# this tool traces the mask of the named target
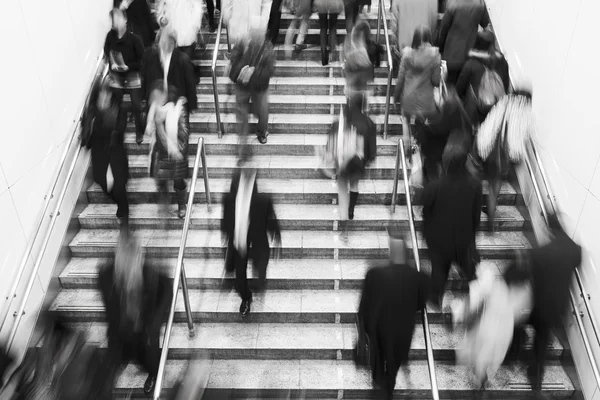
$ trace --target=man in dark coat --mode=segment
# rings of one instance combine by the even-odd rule
[[[448,140],[442,162],[445,173],[442,177],[426,185],[423,194],[423,206],[424,232],[432,265],[432,297],[434,302],[440,305],[446,280],[452,263],[457,262],[468,279],[473,279],[478,256],[475,246],[475,235],[480,223],[482,199],[482,185],[466,170],[467,151],[464,145],[464,134],[460,131],[454,131]]]
[[[129,233],[126,228],[122,228],[114,263],[108,264],[99,271],[98,280],[98,287],[102,294],[108,325],[107,335],[109,356],[114,365],[121,365],[133,360],[139,362],[149,375],[144,386],[144,392],[149,395],[153,390],[158,371],[160,359],[160,329],[171,304],[173,293],[171,285],[167,276],[148,265],[144,265],[142,251],[139,245]]]
[[[397,232],[390,232],[390,265],[375,267],[368,271],[365,278],[361,301],[359,307],[359,327],[370,337],[372,357],[372,374],[375,385],[381,387],[384,391],[387,399],[391,399],[395,386],[397,373],[402,364],[406,363],[411,345],[417,311],[425,307],[428,294],[428,279],[426,275],[407,265],[407,257],[408,251],[405,243]]]
[[[530,251],[529,259],[531,268],[534,307],[531,314],[530,322],[535,330],[534,349],[534,355],[528,368],[528,374],[533,390],[540,390],[543,377],[546,348],[549,342],[551,330],[556,330],[561,327],[569,306],[569,291],[575,269],[581,264],[582,250],[580,246],[575,243],[563,229],[556,215],[549,215],[549,227],[552,237],[549,243]]]
[[[240,313],[244,316],[249,314],[252,295],[247,283],[247,268],[248,258],[252,258],[254,267],[258,270],[260,284],[264,284],[266,277],[266,271],[270,256],[269,233],[277,247],[280,245],[280,229],[275,214],[271,197],[264,194],[258,193],[256,183],[256,171],[245,167],[241,173],[237,173],[233,178],[230,193],[223,198],[223,218],[221,224],[221,229],[228,238],[226,261],[226,267],[228,271],[236,270],[236,288],[242,299]]]

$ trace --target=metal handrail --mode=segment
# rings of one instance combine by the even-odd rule
[[[220,105],[219,100],[219,96],[217,84],[216,66],[219,50],[221,38],[221,34],[223,25],[223,13],[221,13],[217,30],[217,34],[214,48],[213,53],[211,68],[212,79],[213,83],[213,90],[215,107],[217,124],[218,133],[218,137],[222,138],[224,131],[224,127],[221,121]],[[231,51],[228,30],[227,31],[227,39],[228,51]]]
[[[388,128],[389,120],[390,102],[391,90],[392,76],[393,62],[391,52],[391,48],[389,38],[389,34],[387,22],[387,17],[384,5],[383,4],[383,0],[379,0],[379,9],[378,14],[377,27],[376,42],[379,43],[380,33],[381,20],[383,20],[384,33],[385,37],[386,48],[388,68],[388,78],[386,90],[386,105],[385,112],[384,125],[383,138],[387,139]]]
[[[34,265],[32,273],[29,279],[23,299],[18,309],[13,315],[16,319],[9,334],[6,350],[9,351],[14,340],[21,318],[25,314],[24,310],[47,247],[62,204],[68,187],[68,183],[71,179],[75,169],[81,149],[77,149],[77,152],[67,174],[63,189],[61,191],[56,204],[53,210],[49,215],[51,219],[50,225],[45,234],[40,251]],[[45,202],[41,216],[35,230],[34,236],[29,243],[20,265],[17,275],[11,288],[5,300],[14,299],[17,297],[17,291],[25,270],[26,265],[30,257],[45,216],[51,201],[54,197],[54,191],[64,168],[69,153],[75,141],[81,137],[77,134],[81,125],[84,112],[89,101],[91,91],[90,89],[80,113],[79,119],[61,158],[59,169],[49,195],[45,195]],[[93,83],[99,76],[106,75],[108,66],[104,62],[103,54],[102,52],[97,61]],[[7,305],[5,314],[0,327],[0,331],[3,330],[9,314],[12,300],[10,300]]]
[[[412,249],[417,270],[421,271],[419,251],[415,226],[414,221],[414,215],[412,207],[412,201],[409,194],[410,192],[407,170],[407,165],[403,141],[399,140],[397,144],[397,161],[401,159],[405,189],[407,194],[406,199],[408,214],[408,219],[412,242]],[[437,383],[431,336],[426,308],[422,308],[422,321],[427,355],[428,369],[431,383],[432,399],[439,400],[439,393]]]
[[[211,196],[209,186],[208,174],[204,141],[204,137],[199,137],[192,178],[190,186],[189,194],[179,250],[173,283],[173,294],[170,311],[164,336],[159,366],[154,391],[154,400],[159,400],[161,392],[164,374],[172,330],[175,310],[179,285],[181,283],[190,338],[195,336],[190,306],[186,275],[183,262],[193,206],[200,159],[202,160],[202,164],[206,196],[208,211],[211,212]]]

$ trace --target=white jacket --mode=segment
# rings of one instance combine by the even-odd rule
[[[222,0],[223,25],[227,26],[229,36],[231,44],[235,44],[248,35],[251,30],[259,30],[266,34],[271,8],[272,0]]]

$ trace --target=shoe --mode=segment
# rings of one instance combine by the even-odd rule
[[[144,387],[144,393],[149,396],[154,389],[156,378],[157,377],[153,375],[149,375],[145,382]]]
[[[251,307],[250,308],[251,300],[243,300],[240,306],[240,314],[244,317],[246,316],[250,313]]]
[[[354,216],[354,211],[357,201],[359,193],[358,192],[350,191],[350,197],[349,208],[348,212],[349,220],[353,220]]]
[[[144,134],[142,133],[136,133],[136,141],[137,145],[141,145],[143,142]]]
[[[307,48],[307,45],[305,44],[296,44],[294,50],[295,53],[299,53],[303,50]]]
[[[178,217],[181,219],[185,218],[187,206],[188,198],[187,187],[186,189],[180,190],[176,190],[177,199],[178,205]]]
[[[267,138],[269,134],[270,133],[266,132],[262,135],[257,135],[257,137],[258,141],[262,144],[266,144],[267,142]]]
[[[489,210],[487,205],[483,205],[485,206],[482,206],[481,210],[484,214],[488,215],[490,214],[488,214]]]
[[[214,22],[209,24],[209,31],[210,33],[214,33],[217,29],[217,26]]]

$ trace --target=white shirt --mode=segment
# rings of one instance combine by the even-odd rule
[[[255,177],[255,172],[248,176],[241,175],[236,197],[235,210],[234,244],[234,246],[242,257],[246,256],[247,252],[247,241],[250,218],[250,206]]]

